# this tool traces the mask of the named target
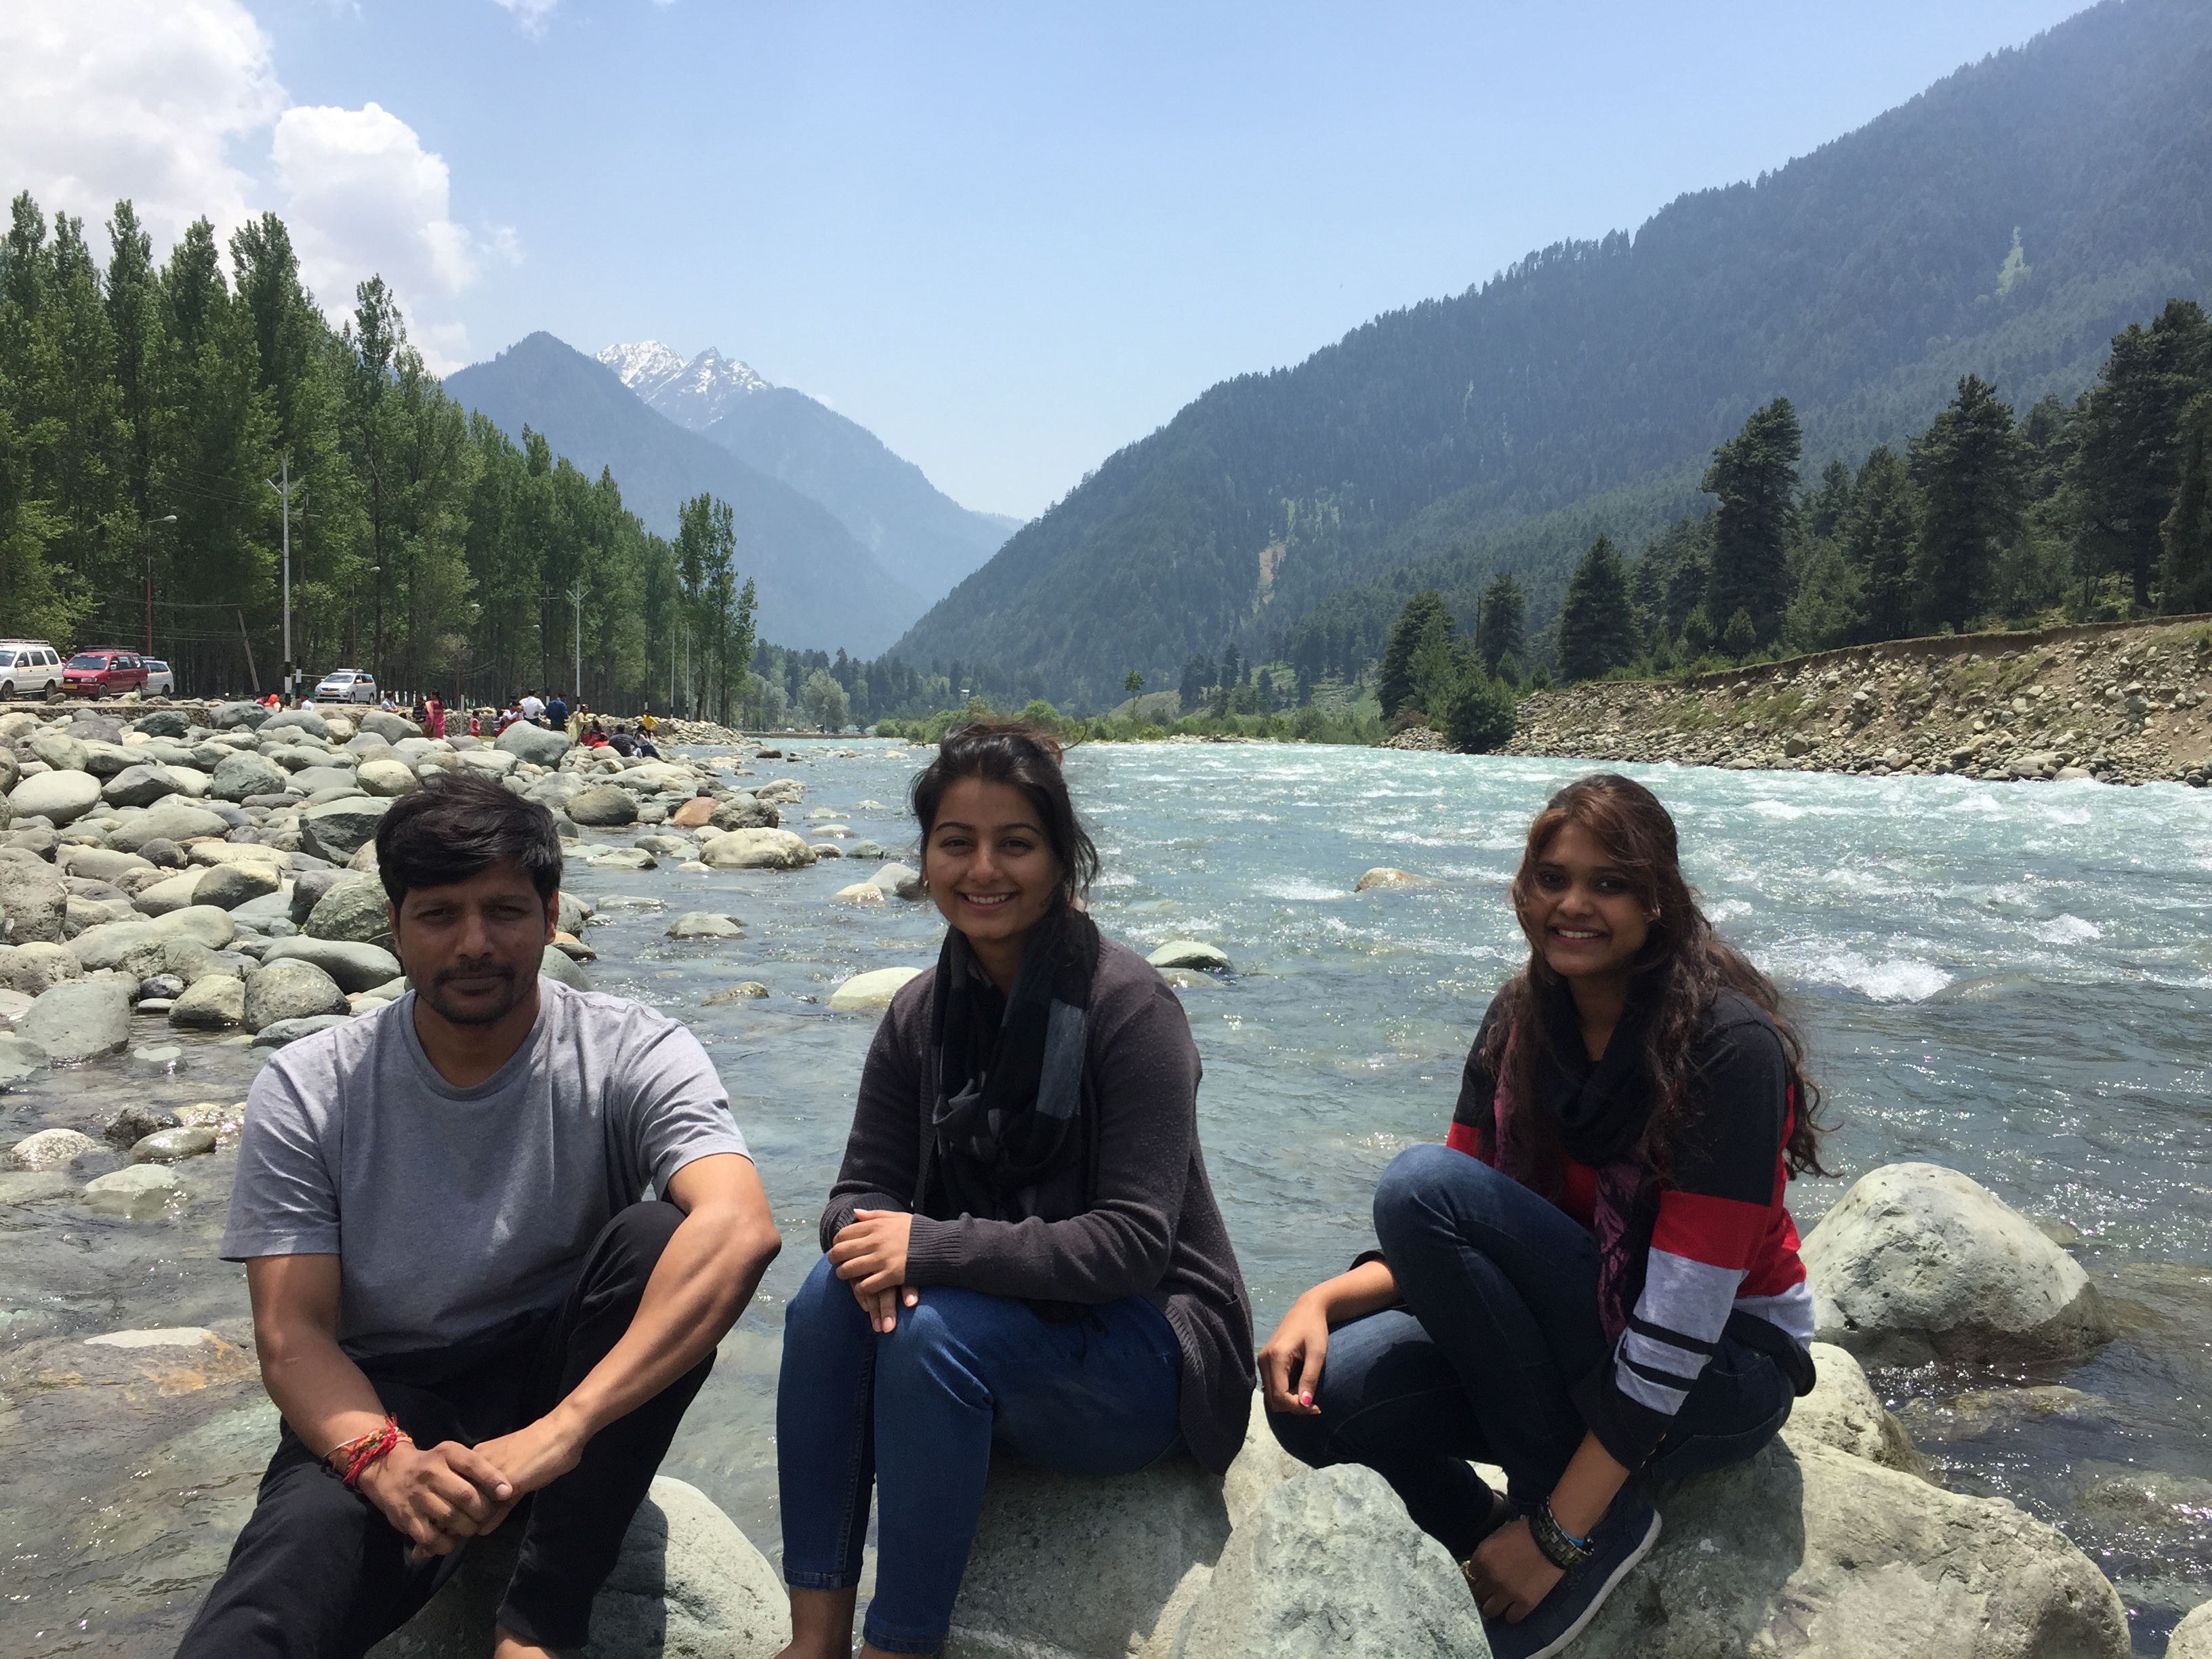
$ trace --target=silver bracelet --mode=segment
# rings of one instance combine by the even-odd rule
[[[1545,1498],[1529,1516],[1532,1536],[1540,1551],[1551,1564],[1563,1571],[1570,1571],[1589,1559],[1594,1553],[1593,1539],[1577,1539],[1565,1529],[1553,1513],[1549,1496]]]

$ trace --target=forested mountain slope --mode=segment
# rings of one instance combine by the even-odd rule
[[[1960,70],[1897,110],[1757,181],[1683,196],[1631,234],[1551,247],[1467,293],[1376,319],[1297,367],[1217,385],[1158,432],[1120,452],[924,617],[896,648],[911,661],[976,658],[1042,675],[1063,701],[1110,702],[1132,666],[1165,684],[1187,653],[1278,639],[1332,593],[1382,577],[1375,602],[1334,606],[1346,656],[1380,647],[1364,635],[1391,572],[1416,563],[1472,581],[1494,568],[1526,571],[1539,602],[1560,581],[1559,562],[1599,528],[1633,539],[1683,507],[1709,453],[1771,397],[1792,398],[1805,424],[1807,470],[1920,429],[1969,370],[1992,380],[2015,406],[2088,384],[2115,330],[2177,295],[2203,296],[2212,275],[2212,9],[2197,0],[2110,0],[2030,42]]]
[[[805,495],[746,465],[728,449],[682,428],[639,401],[611,368],[543,332],[531,335],[489,362],[476,364],[447,377],[445,389],[457,402],[482,412],[519,441],[526,423],[589,475],[611,468],[628,506],[650,531],[673,537],[680,503],[707,492],[729,503],[734,512],[738,574],[757,582],[759,635],[796,646],[872,654],[886,644],[923,608],[920,594],[886,571],[827,509]]]
[[[885,569],[929,602],[941,597],[1004,544],[1021,521],[969,510],[934,488],[919,467],[895,453],[869,430],[796,388],[772,385],[747,366],[709,348],[687,362],[659,341],[612,345],[597,354],[647,406],[728,449],[757,470],[788,485],[828,508]]]

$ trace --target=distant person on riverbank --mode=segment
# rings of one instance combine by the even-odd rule
[[[581,1649],[594,1597],[715,1351],[781,1246],[767,1201],[716,1073],[688,1028],[631,1000],[575,991],[538,971],[556,928],[562,845],[549,812],[487,778],[460,773],[397,799],[374,838],[397,952],[415,989],[378,1012],[296,1042],[272,1058],[252,1087],[222,1255],[246,1263],[263,1379],[283,1425],[252,1514],[179,1650],[191,1659],[358,1655],[414,1616],[443,1580],[453,1550],[506,1522],[523,1528],[520,1559],[496,1613],[497,1659]]]
[[[937,968],[899,991],[869,1050],[852,1136],[820,1225],[825,1255],[788,1306],[776,1413],[781,1520],[794,1637],[782,1659],[848,1659],[872,1486],[879,1505],[879,1560],[861,1655],[930,1653],[944,1642],[972,1541],[994,1446],[1072,1474],[1107,1475],[1141,1469],[1181,1441],[1206,1468],[1224,1471],[1242,1444],[1252,1385],[1249,1304],[1196,1138],[1197,1055],[1181,1005],[1155,969],[1100,933],[1076,903],[1098,863],[1069,799],[1054,741],[1027,726],[976,724],[951,732],[913,789],[928,890],[949,924]]]
[[[569,717],[568,705],[556,691],[548,700],[545,711],[546,721],[549,727],[556,729],[565,729]]]
[[[645,707],[637,724],[641,732],[649,738],[657,732],[659,723],[653,713],[648,703]]]
[[[522,717],[535,723],[543,723],[546,705],[544,700],[532,694],[526,694],[520,700],[519,706]]]
[[[495,736],[506,731],[509,726],[525,719],[520,702],[511,704],[497,717]]]
[[[1285,1447],[1310,1466],[1361,1462],[1385,1475],[1417,1522],[1462,1562],[1498,1659],[1526,1659],[1561,1650],[1658,1537],[1659,1516],[1625,1484],[1636,1474],[1674,1480],[1746,1460],[1771,1439],[1814,1382],[1812,1303],[1784,1188],[1793,1175],[1818,1170],[1815,1091],[1772,982],[1715,934],[1680,872],[1674,823],[1652,793],[1626,778],[1596,774],[1561,789],[1533,822],[1510,894],[1531,957],[1490,1004],[1470,1054],[1447,1145],[1412,1147],[1392,1162],[1374,1197],[1379,1249],[1297,1299],[1259,1357],[1271,1425]],[[1503,1464],[1510,1492],[1491,1492],[1468,1461]]]
[[[425,737],[433,739],[441,739],[445,737],[446,711],[441,702],[434,693],[425,697],[424,703],[423,731]]]

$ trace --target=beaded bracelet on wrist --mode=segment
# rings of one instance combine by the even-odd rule
[[[1547,1496],[1529,1516],[1531,1536],[1546,1559],[1563,1571],[1571,1571],[1589,1559],[1594,1551],[1591,1539],[1578,1539],[1567,1532],[1556,1518]]]

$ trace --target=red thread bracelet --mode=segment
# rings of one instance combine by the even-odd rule
[[[398,1424],[396,1419],[388,1415],[381,1427],[345,1443],[332,1450],[327,1460],[334,1464],[342,1458],[347,1463],[340,1478],[349,1489],[357,1489],[358,1480],[369,1467],[402,1443],[413,1444],[411,1438]]]

